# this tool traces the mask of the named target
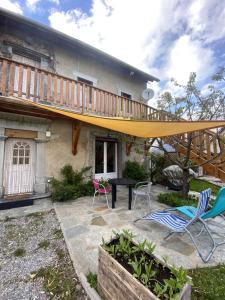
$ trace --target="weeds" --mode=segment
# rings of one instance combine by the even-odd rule
[[[26,255],[26,250],[23,248],[17,248],[14,252],[14,256],[18,257],[22,257]]]
[[[44,240],[38,243],[38,248],[36,249],[38,249],[42,248],[46,250],[50,245],[50,242],[48,240]]]
[[[95,289],[96,291],[97,289],[97,274],[93,273],[90,271],[87,276],[87,280],[91,287]]]

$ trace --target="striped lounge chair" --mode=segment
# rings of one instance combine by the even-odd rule
[[[198,206],[194,215],[193,218],[187,220],[179,216],[168,211],[163,211],[150,213],[145,216],[134,221],[135,223],[139,220],[155,221],[167,227],[171,232],[164,238],[167,238],[175,233],[187,233],[190,237],[198,253],[201,258],[205,263],[209,261],[211,257],[217,246],[207,225],[201,217],[202,214],[204,214],[207,208],[211,193],[211,189],[208,189],[201,192],[200,194]],[[213,246],[207,255],[203,257],[203,253],[200,250],[193,235],[189,230],[190,226],[196,222],[200,222],[203,226],[209,236]]]

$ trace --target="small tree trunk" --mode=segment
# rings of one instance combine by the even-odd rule
[[[183,181],[182,196],[185,198],[187,198],[189,190],[189,170],[185,168],[184,170],[183,168]]]

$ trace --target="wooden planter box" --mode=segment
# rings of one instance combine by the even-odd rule
[[[98,291],[101,297],[105,300],[161,300],[153,294],[150,290],[143,285],[134,277],[120,264],[111,256],[99,245],[99,255],[98,278]],[[191,286],[187,284],[183,289],[178,300],[191,300]],[[164,264],[163,262],[160,263]]]

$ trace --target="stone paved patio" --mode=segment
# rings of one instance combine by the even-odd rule
[[[164,227],[153,222],[139,221],[135,224],[132,222],[137,218],[146,214],[149,210],[144,199],[138,203],[135,209],[130,211],[128,209],[128,190],[124,187],[118,187],[116,209],[110,209],[106,206],[104,197],[101,197],[99,202],[96,198],[96,204],[92,207],[92,197],[85,197],[66,203],[56,203],[54,206],[62,228],[71,257],[78,272],[86,274],[90,271],[97,272],[98,258],[98,246],[101,242],[102,238],[107,239],[111,237],[113,230],[131,229],[137,236],[137,241],[148,239],[156,244],[156,254],[162,257],[167,257],[169,263],[188,268],[193,268],[197,266],[206,266],[202,261],[195,250],[189,237],[185,235],[175,235],[167,240],[162,240],[168,232]],[[164,187],[158,185],[152,187],[152,203],[151,210],[155,211],[166,208],[166,206],[156,201],[158,193],[165,191]],[[216,250],[211,260],[207,265],[215,265],[219,263],[225,262],[225,245]],[[209,223],[212,228],[219,234],[220,241],[225,232],[225,222],[219,217],[218,219]],[[209,249],[207,236],[203,233],[199,242],[201,249]],[[194,230],[198,232],[199,228],[195,225]]]

